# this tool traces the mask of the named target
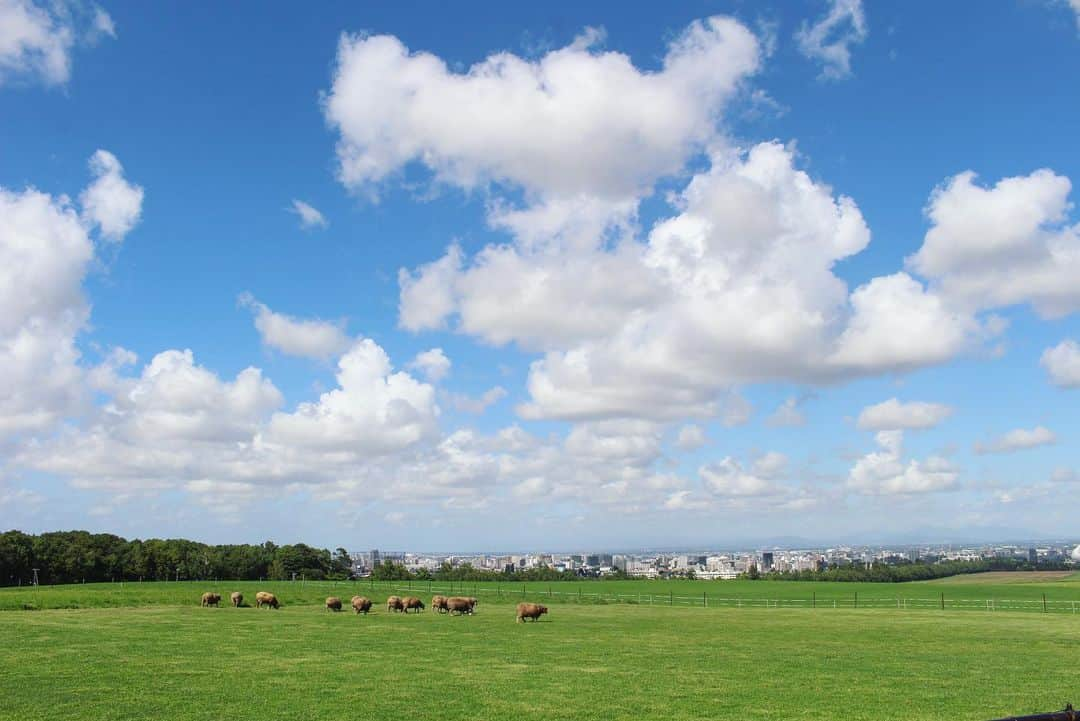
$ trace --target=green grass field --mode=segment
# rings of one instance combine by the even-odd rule
[[[285,604],[321,604],[328,594],[348,598],[357,593],[381,599],[392,593],[428,596],[435,592],[477,596],[483,603],[526,600],[559,603],[617,603],[717,608],[722,607],[771,606],[805,608],[865,608],[940,609],[943,594],[947,610],[1043,610],[1042,600],[1045,595],[1049,612],[1080,613],[1080,573],[1068,575],[986,573],[902,584],[867,583],[756,581],[601,581],[517,584],[422,582],[240,582],[112,583],[29,588],[0,588],[0,610],[100,608],[157,605],[187,605],[198,600],[203,590],[215,590],[227,597],[229,592],[240,589],[251,601],[257,590],[273,590]]]
[[[613,582],[566,584],[575,590],[624,596],[623,603],[574,598],[552,583],[550,613],[537,623],[515,624],[513,608],[522,588],[468,586],[482,600],[474,617],[446,617],[428,612],[407,617],[378,608],[367,617],[325,612],[321,603],[330,592],[348,599],[356,589],[381,602],[390,590],[362,584],[180,582],[0,590],[0,609],[46,608],[54,610],[0,612],[0,719],[444,719],[880,719],[984,719],[1058,709],[1080,698],[1073,656],[1080,639],[1080,613],[909,609],[886,605],[833,608],[824,601],[852,596],[856,585],[867,601],[932,594],[942,584],[810,584],[743,582]],[[1080,601],[1080,581],[1067,578],[1032,582],[949,584],[948,594],[967,599],[1039,597]],[[200,592],[241,590],[252,599],[257,587],[275,591],[285,604],[281,611],[198,607]],[[662,604],[662,594],[694,598],[700,590],[717,598],[739,595],[748,602],[741,607]],[[797,599],[807,590],[824,602],[816,609],[786,605],[765,607],[766,597]],[[528,599],[548,603],[547,583],[525,588]],[[426,596],[426,584],[413,584],[416,595]],[[653,603],[637,602],[636,594],[652,595]]]

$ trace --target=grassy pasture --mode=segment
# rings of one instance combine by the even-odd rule
[[[557,604],[619,603],[649,605],[729,607],[764,606],[829,609],[855,608],[857,598],[858,608],[939,610],[943,593],[947,610],[1043,610],[1042,599],[1046,595],[1048,611],[1080,615],[1080,573],[1051,578],[1043,574],[980,574],[953,577],[948,584],[937,581],[892,584],[864,583],[757,581],[603,581],[517,584],[422,582],[247,582],[111,583],[0,589],[0,610],[97,608],[197,604],[203,591],[212,590],[221,593],[227,602],[229,592],[239,589],[251,603],[257,590],[274,591],[285,605],[321,605],[327,595],[338,595],[347,601],[354,594],[366,595],[380,602],[389,594],[414,594],[429,599],[432,592],[477,596],[482,605],[526,600]]]
[[[732,608],[556,603],[539,623],[515,624],[512,599],[483,601],[475,617],[389,614],[379,607],[369,617],[329,613],[320,607],[327,590],[309,583],[293,592],[280,584],[264,584],[286,599],[281,611],[198,608],[195,592],[206,584],[143,584],[137,595],[124,589],[131,606],[0,613],[0,719],[280,719],[407,719],[411,721],[471,719],[777,719],[983,719],[1059,708],[1080,689],[1071,657],[1080,640],[1080,616],[1005,612],[993,614],[866,609]],[[94,588],[51,589],[87,600]],[[99,590],[92,600],[115,601]]]
[[[1065,582],[1080,582],[1080,574],[1075,571],[990,571],[981,573],[946,577],[926,582],[931,584],[960,585],[985,585],[1058,583]]]

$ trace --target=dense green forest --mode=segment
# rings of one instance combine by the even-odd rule
[[[30,584],[36,567],[40,584],[51,584],[129,580],[258,579],[290,579],[294,575],[311,579],[347,578],[352,570],[348,553],[339,547],[334,553],[302,544],[278,546],[268,541],[260,545],[209,545],[182,539],[127,540],[113,534],[94,534],[84,531],[65,531],[31,535],[14,530],[0,533],[0,585]]]

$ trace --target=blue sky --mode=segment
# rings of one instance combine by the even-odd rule
[[[585,8],[331,4],[316,11],[237,4],[168,9],[127,3],[0,3],[0,335],[0,526],[35,531],[78,526],[128,535],[437,549],[722,544],[793,535],[814,539],[946,539],[1008,534],[1068,535],[1080,480],[1075,404],[1080,385],[1080,227],[1071,180],[1080,177],[1075,76],[1080,68],[1080,9],[1063,0],[1002,2],[980,6],[863,2],[592,4]]]

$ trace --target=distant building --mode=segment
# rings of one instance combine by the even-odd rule
[[[1032,564],[1038,564],[1038,553],[1036,548],[1028,548],[1028,562]]]
[[[762,571],[771,571],[774,566],[774,556],[773,552],[762,552]]]

